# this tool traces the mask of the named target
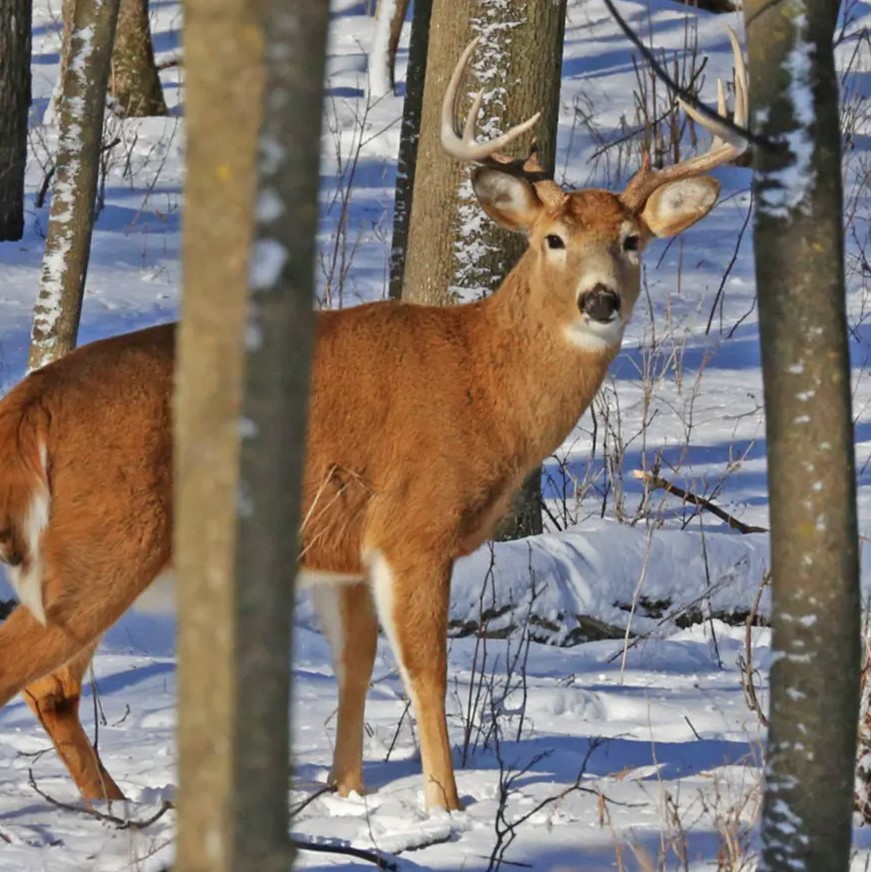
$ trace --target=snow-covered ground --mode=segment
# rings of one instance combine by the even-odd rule
[[[743,230],[749,207],[749,171],[727,168],[721,202],[707,219],[670,244],[655,243],[647,253],[644,291],[622,353],[598,402],[546,469],[550,533],[535,540],[486,548],[457,565],[452,611],[458,625],[480,624],[482,610],[509,605],[510,611],[488,619],[490,630],[515,628],[507,640],[453,638],[450,651],[450,724],[464,813],[425,816],[415,738],[392,657],[382,644],[367,709],[366,778],[372,792],[364,798],[318,797],[298,814],[293,827],[299,836],[403,853],[405,868],[486,870],[498,857],[539,870],[591,870],[640,867],[635,852],[645,852],[665,869],[739,869],[754,850],[751,828],[757,808],[762,730],[743,698],[739,665],[745,634],[716,617],[749,609],[766,567],[767,535],[741,535],[656,490],[646,495],[633,470],[657,468],[665,478],[715,501],[747,524],[767,526],[764,429],[751,239]],[[402,97],[366,98],[366,63],[374,25],[362,0],[334,0],[323,150],[319,266],[321,299],[338,306],[384,297]],[[163,72],[170,117],[112,124],[105,202],[97,222],[80,338],[82,342],[176,317],[178,305],[180,216],[184,146],[180,109],[182,69]],[[0,866],[3,870],[160,869],[173,860],[173,813],[140,832],[55,808],[29,785],[28,769],[42,792],[72,802],[75,789],[22,701],[0,711]],[[145,819],[175,792],[176,679],[173,619],[133,614],[112,629],[94,663],[100,693],[99,746],[106,764],[132,802],[127,814]],[[636,165],[626,147],[596,152],[635,125],[631,51],[599,0],[569,0],[556,176],[574,185],[619,186]],[[868,193],[858,182],[866,171],[869,52],[855,37],[871,20],[871,4],[851,3],[840,51],[851,146],[847,161],[849,310],[852,342],[861,527],[871,533],[871,394],[867,275]],[[34,0],[34,72],[28,227],[24,241],[0,245],[0,385],[8,388],[23,372],[49,209],[32,206],[56,137],[42,121],[57,76],[60,0]],[[294,804],[313,793],[326,777],[335,730],[335,687],[327,648],[304,602],[299,612],[294,655]],[[681,53],[696,19],[683,5],[626,1],[620,9],[660,47]],[[722,18],[701,15],[697,30],[700,55],[708,57],[703,93],[710,99],[716,75],[731,79],[731,61]],[[181,16],[178,0],[151,0],[158,61],[179,53]],[[303,852],[301,868],[366,868],[349,858]],[[767,629],[752,632],[753,665],[764,672],[770,655]],[[857,829],[855,869],[871,858],[870,836]],[[563,646],[557,643],[622,632],[628,636]],[[401,43],[397,81],[403,83],[408,27]],[[507,825],[530,812],[510,845]],[[707,619],[685,628],[689,612]]]

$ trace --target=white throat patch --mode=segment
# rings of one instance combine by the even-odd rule
[[[605,323],[594,321],[582,315],[563,328],[563,333],[566,338],[574,347],[589,351],[603,351],[615,349],[621,344],[625,328],[624,319],[618,314],[612,321]]]

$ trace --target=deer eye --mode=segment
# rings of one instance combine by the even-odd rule
[[[638,252],[641,238],[637,235],[627,235],[623,241],[623,250],[627,252]]]
[[[564,240],[559,236],[555,234],[550,234],[545,237],[548,247],[553,250],[565,249]]]

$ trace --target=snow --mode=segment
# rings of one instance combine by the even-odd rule
[[[619,853],[630,870],[639,856],[664,857],[665,868],[710,869],[732,849],[756,854],[764,732],[744,701],[739,660],[745,657],[745,630],[722,619],[749,610],[768,564],[768,535],[743,535],[633,476],[641,468],[712,500],[747,524],[768,527],[764,424],[751,239],[739,234],[749,207],[749,171],[726,167],[720,203],[707,218],[672,243],[653,242],[646,256],[643,291],[620,354],[595,406],[545,468],[549,532],[540,538],[484,548],[457,564],[452,589],[448,711],[463,813],[426,815],[416,740],[395,662],[382,638],[366,712],[365,797],[318,796],[294,817],[295,836],[401,853],[405,868],[486,870],[498,858],[544,870],[613,870]],[[331,280],[331,297],[348,305],[385,296],[401,96],[367,97],[367,57],[376,26],[360,0],[333,0],[323,147],[318,272],[322,299]],[[169,118],[107,122],[123,142],[110,153],[105,205],[96,223],[80,336],[82,342],[173,319],[178,311],[181,197],[184,150],[179,69],[163,71]],[[141,831],[54,807],[29,786],[28,769],[40,790],[63,802],[76,802],[74,786],[20,697],[0,711],[0,865],[11,872],[78,870],[161,870],[172,861],[175,819],[171,811]],[[82,702],[86,729],[99,728],[99,751],[131,802],[113,813],[146,820],[177,792],[175,617],[135,611],[109,630],[94,663],[100,706],[88,690]],[[629,152],[595,153],[635,124],[631,51],[599,0],[569,0],[556,166],[574,185],[621,186],[635,165]],[[0,383],[9,388],[23,375],[48,211],[31,205],[58,133],[41,122],[55,86],[60,38],[56,3],[34,2],[34,101],[25,239],[0,245]],[[871,535],[871,337],[866,326],[871,297],[861,255],[870,199],[861,180],[869,123],[857,110],[845,174],[848,197],[848,297],[861,531]],[[316,629],[311,604],[301,596],[294,641],[293,807],[314,794],[326,778],[335,736],[335,680],[326,640]],[[871,65],[867,44],[854,36],[871,22],[871,3],[858,2],[838,57],[853,68],[844,91],[862,107]],[[709,57],[703,94],[711,99],[715,77],[730,78],[731,57],[722,19],[703,15],[698,22],[699,49]],[[671,53],[682,51],[687,7],[650,3],[653,43]],[[180,51],[181,4],[168,0],[151,5],[158,62]],[[767,708],[766,676],[773,659],[768,629],[753,628],[749,648],[761,703]],[[300,868],[365,868],[351,858],[302,852]],[[869,833],[855,829],[853,869],[863,869],[871,854]],[[647,4],[626,1],[620,8],[647,35]],[[409,35],[406,23],[398,57],[397,80],[402,91]],[[512,843],[504,828],[553,797],[518,828]],[[263,195],[257,206],[261,220],[274,218],[274,205]],[[481,622],[502,638],[477,638]],[[871,571],[864,570],[863,590],[871,591]]]
[[[382,97],[391,91],[389,64],[389,41],[392,20],[395,16],[397,7],[397,0],[379,0],[377,8],[375,28],[368,57],[368,84],[370,97],[374,100]]]
[[[784,20],[791,22],[794,32],[794,44],[783,65],[789,75],[790,83],[787,92],[796,128],[782,137],[782,144],[786,146],[790,159],[788,165],[782,169],[766,173],[760,179],[759,209],[774,217],[787,217],[794,208],[809,208],[806,201],[814,182],[813,159],[814,148],[811,129],[815,121],[814,103],[809,73],[812,57],[812,45],[805,37],[807,18],[802,12],[805,7],[800,3],[793,3],[784,8]]]

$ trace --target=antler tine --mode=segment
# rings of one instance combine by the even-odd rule
[[[749,144],[747,140],[736,133],[733,127],[722,124],[678,98],[678,102],[687,115],[713,134],[712,145],[707,152],[658,171],[651,170],[647,163],[632,177],[620,198],[631,209],[640,209],[656,189],[668,182],[701,174],[733,160],[745,152]],[[748,108],[748,77],[738,37],[731,27],[726,27],[734,55],[735,75],[734,126],[746,127]],[[722,81],[718,80],[718,116],[723,119],[727,118],[725,91]]]
[[[734,124],[742,127],[746,125],[747,103],[747,74],[742,52],[736,33],[731,27],[727,26],[728,36],[732,47],[735,64],[735,101]],[[746,150],[748,143],[727,126],[719,124],[713,119],[678,98],[678,102],[686,114],[707,130],[714,134],[715,140]],[[721,110],[718,104],[718,113],[721,117],[725,117],[725,107]],[[718,78],[718,92],[723,87],[722,82]]]
[[[443,150],[453,158],[466,162],[506,164],[511,162],[510,158],[500,154],[502,149],[535,125],[541,116],[540,112],[523,122],[511,128],[503,134],[487,142],[478,142],[474,136],[476,122],[484,91],[479,91],[475,96],[461,133],[457,125],[460,97],[460,86],[464,78],[471,56],[480,39],[476,37],[466,48],[461,55],[454,69],[442,102],[440,138]]]

